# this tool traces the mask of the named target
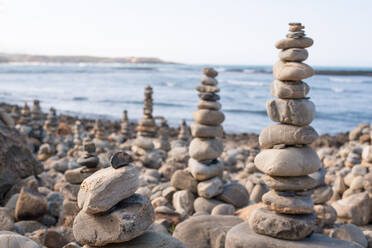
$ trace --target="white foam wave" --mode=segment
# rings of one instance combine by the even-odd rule
[[[364,80],[360,78],[350,77],[330,77],[330,81],[334,82],[349,83],[363,83],[364,81]]]
[[[343,88],[333,87],[331,88],[333,92],[338,93],[344,92],[344,89]]]
[[[227,83],[232,85],[249,86],[264,86],[265,84],[265,83],[257,81],[248,81],[232,80],[227,80]]]

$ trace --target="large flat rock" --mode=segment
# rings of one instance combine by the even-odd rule
[[[337,239],[330,238],[327,236],[319,234],[313,234],[309,237],[298,241],[292,241],[277,239],[267,236],[257,234],[251,230],[248,223],[245,222],[235,226],[227,232],[225,247],[228,248],[332,248],[336,247],[339,248],[360,248],[360,246],[356,244],[349,242]]]

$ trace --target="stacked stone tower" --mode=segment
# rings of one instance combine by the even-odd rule
[[[131,138],[130,125],[129,121],[128,116],[127,110],[124,110],[123,112],[121,126],[120,132],[121,136],[121,142],[125,142],[127,140]]]
[[[255,164],[258,169],[265,173],[263,180],[271,190],[263,196],[262,200],[266,206],[255,211],[250,218],[250,227],[257,233],[288,240],[299,240],[311,234],[315,228],[316,216],[313,211],[312,189],[317,186],[317,182],[307,175],[317,171],[322,165],[316,152],[309,146],[318,136],[317,132],[309,125],[315,117],[315,106],[306,96],[309,91],[309,86],[302,80],[314,74],[313,68],[301,62],[309,56],[305,48],[310,47],[313,43],[312,39],[305,37],[304,28],[300,23],[290,23],[290,32],[285,39],[278,42],[275,47],[282,50],[279,55],[280,59],[274,66],[273,73],[276,80],[271,84],[271,93],[278,99],[270,100],[266,104],[268,114],[271,120],[280,123],[265,128],[260,135],[259,140],[262,151],[255,157]]]
[[[191,131],[193,138],[190,144],[189,149],[190,159],[188,163],[189,169],[194,178],[198,181],[197,190],[198,195],[204,198],[210,199],[222,193],[223,189],[223,183],[221,178],[223,173],[223,164],[217,159],[223,151],[223,143],[218,139],[222,134],[223,130],[221,125],[224,120],[224,114],[220,111],[221,105],[218,101],[220,98],[218,94],[219,90],[217,86],[218,82],[215,78],[218,73],[212,68],[203,68],[203,76],[201,80],[201,85],[196,88],[199,93],[198,97],[202,100],[197,105],[199,109],[193,115],[195,122],[191,126]]]
[[[147,86],[145,89],[145,96],[143,112],[143,118],[139,121],[139,125],[137,127],[138,136],[147,137],[148,137],[152,138],[156,136],[156,127],[155,122],[152,115],[153,109],[153,100],[152,98],[153,90],[151,86]]]
[[[180,126],[179,134],[178,135],[178,139],[183,141],[188,142],[190,138],[190,133],[189,129],[185,120],[182,120],[182,122]]]
[[[57,132],[59,123],[58,118],[56,114],[56,110],[52,107],[51,109],[50,107],[49,114],[48,112],[47,118],[44,125],[44,129],[48,130],[47,131],[47,136],[54,136],[56,133]]]
[[[20,118],[18,122],[18,124],[22,125],[26,125],[26,126],[30,124],[31,118],[31,112],[29,107],[26,101],[24,102],[24,106],[21,110],[21,114]]]
[[[31,111],[31,125],[32,127],[31,136],[39,140],[40,141],[42,140],[43,132],[44,116],[41,110],[39,100],[34,100],[33,105]]]
[[[269,187],[270,191],[263,195],[262,200],[265,206],[254,210],[250,216],[249,222],[240,224],[232,228],[227,234],[225,247],[229,248],[248,247],[286,248],[291,247],[301,248],[322,247],[357,247],[351,243],[341,240],[335,239],[319,234],[312,234],[316,226],[316,215],[313,210],[314,204],[312,198],[313,189],[320,185],[314,175],[308,176],[322,168],[318,154],[309,146],[318,136],[317,132],[309,125],[315,117],[315,106],[306,96],[309,91],[309,86],[302,80],[311,76],[315,73],[310,66],[302,63],[308,56],[307,48],[313,44],[313,40],[305,37],[304,28],[300,23],[290,23],[289,33],[286,38],[276,43],[276,48],[283,50],[279,53],[280,60],[274,65],[273,72],[275,79],[271,86],[271,93],[276,99],[268,101],[266,107],[270,119],[280,123],[269,126],[262,131],[259,137],[259,143],[262,149],[254,161],[257,168],[265,174],[262,178],[265,184]]]
[[[82,182],[78,196],[78,205],[81,210],[75,218],[73,226],[73,232],[77,241],[85,247],[123,247],[138,247],[133,245],[138,242],[139,247],[172,247],[168,244],[176,241],[168,241],[161,235],[145,233],[149,226],[153,223],[155,216],[153,208],[149,200],[143,196],[135,193],[139,185],[139,172],[137,168],[129,163],[132,161],[128,154],[120,152],[113,155],[110,167],[99,170]],[[181,246],[173,246],[176,247],[183,247],[181,243]]]

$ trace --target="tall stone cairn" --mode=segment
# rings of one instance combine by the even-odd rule
[[[221,105],[218,101],[220,98],[218,94],[219,90],[217,80],[215,79],[218,73],[212,68],[203,68],[203,74],[204,74],[201,80],[201,85],[196,87],[197,91],[199,91],[199,98],[202,100],[197,104],[198,110],[192,115],[195,121],[191,126],[191,131],[193,138],[190,144],[189,149],[190,159],[188,163],[189,169],[193,177],[198,181],[197,192],[200,197],[210,199],[222,193],[223,189],[223,183],[221,178],[223,173],[223,164],[217,159],[223,151],[223,143],[217,138],[222,136],[223,129],[221,125],[225,118],[223,113],[220,111]]]
[[[315,106],[306,96],[310,89],[308,85],[301,80],[312,76],[314,72],[312,68],[302,62],[308,58],[307,48],[314,44],[311,38],[305,37],[304,28],[300,23],[290,23],[289,33],[286,38],[276,43],[276,48],[282,49],[279,55],[280,60],[273,66],[273,73],[275,80],[271,86],[271,93],[276,99],[268,100],[266,106],[268,115],[272,121],[280,123],[266,127],[259,136],[259,142],[262,149],[254,161],[257,168],[265,174],[263,178],[264,182],[271,190],[261,197],[265,207],[257,209],[253,212],[249,220],[249,225],[256,233],[287,240],[300,240],[311,234],[315,228],[316,218],[313,209],[313,201],[311,195],[318,182],[308,175],[321,169],[321,163],[317,153],[309,146],[318,136],[317,132],[309,125],[315,117]]]
[[[140,120],[136,130],[137,130],[139,136],[146,137],[151,137],[151,138],[156,136],[156,127],[155,122],[152,115],[153,109],[153,100],[152,98],[153,90],[151,86],[147,86],[145,89],[145,95],[143,113],[143,118]]]
[[[182,123],[181,123],[179,132],[178,137],[179,140],[184,140],[182,141],[188,142],[190,138],[190,133],[189,129],[185,120],[182,120]]]

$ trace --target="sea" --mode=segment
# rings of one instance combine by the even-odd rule
[[[265,127],[273,123],[266,114],[265,104],[268,99],[273,98],[270,93],[270,85],[274,79],[271,73],[272,66],[218,65],[153,64],[134,64],[77,63],[73,64],[0,64],[0,102],[22,105],[25,100],[32,106],[32,99],[40,99],[42,110],[47,112],[50,107],[56,108],[58,113],[68,114],[88,118],[104,118],[110,120],[120,120],[123,110],[127,110],[130,120],[137,120],[141,118],[144,98],[144,88],[148,85],[153,86],[154,116],[161,116],[167,119],[170,126],[177,127],[184,118],[190,125],[192,121],[192,113],[197,109],[196,105],[199,100],[195,88],[200,82],[202,68],[206,66],[213,66],[219,73],[218,77],[222,109],[226,118],[223,124],[225,131],[229,133],[259,132]],[[360,123],[372,121],[372,76],[342,76],[336,75],[316,75],[304,81],[310,85],[311,89],[308,96],[316,104],[316,117],[311,125],[321,134],[333,134],[350,131]],[[314,69],[336,70],[363,70],[367,68],[318,68]]]

